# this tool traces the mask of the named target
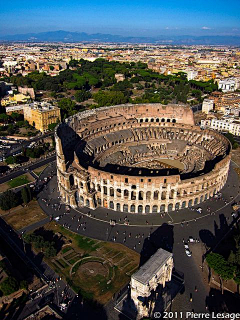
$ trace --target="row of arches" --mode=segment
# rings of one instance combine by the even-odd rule
[[[160,213],[173,211],[178,210],[197,205],[213,196],[214,192],[213,192],[191,199],[187,200],[179,201],[175,203],[163,204],[146,205],[131,203],[133,204],[122,203],[110,200],[109,202],[106,198],[100,199],[102,198],[97,198],[97,205],[100,206],[109,208],[116,211],[134,213]]]
[[[162,119],[158,118],[142,118],[138,120],[140,123],[147,122],[151,122],[151,123],[155,122],[159,123],[157,122],[166,122],[171,123],[169,122],[176,123],[176,119],[168,118],[160,118]]]

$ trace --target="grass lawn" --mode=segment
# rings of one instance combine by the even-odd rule
[[[45,164],[47,165],[44,165],[32,171],[38,176],[40,176],[40,175],[42,172],[49,164]]]
[[[8,189],[15,188],[22,185],[35,181],[35,179],[29,174],[31,173],[27,173],[23,175],[22,175],[11,180],[7,182],[0,184],[0,193],[7,191]]]
[[[27,207],[18,206],[18,207],[11,209],[10,213],[3,212],[5,213],[4,218],[5,221],[9,224],[16,230],[22,229],[22,228],[42,220],[47,217],[40,207],[39,206],[37,201],[31,201],[28,205]],[[1,210],[0,215],[2,212]]]
[[[50,258],[44,258],[49,265],[58,273],[62,276],[75,291],[80,293],[83,297],[96,301],[101,304],[104,304],[111,300],[113,294],[117,292],[125,285],[129,282],[131,274],[138,269],[140,256],[139,254],[123,245],[114,243],[95,240],[74,233],[53,222],[44,225],[43,236],[51,231],[53,235],[57,235],[67,243],[71,245],[69,247],[63,246],[58,253],[56,257]],[[79,262],[74,266],[77,261]],[[71,250],[68,254],[66,253]]]

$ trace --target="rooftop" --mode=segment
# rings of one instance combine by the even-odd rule
[[[142,283],[142,284],[146,284],[156,275],[160,268],[164,265],[167,260],[173,256],[173,254],[161,248],[155,253],[155,254],[151,256],[149,260],[142,266],[140,268],[136,273],[132,275],[132,278]]]

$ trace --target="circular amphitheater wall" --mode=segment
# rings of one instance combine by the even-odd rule
[[[196,205],[210,198],[222,188],[227,180],[230,161],[231,149],[230,143],[223,135],[211,130],[203,130],[199,127],[194,125],[193,113],[191,109],[185,105],[137,104],[126,104],[85,111],[77,114],[67,119],[55,129],[58,188],[63,201],[73,207],[85,206],[94,209],[98,207],[103,207],[118,211],[143,214],[173,211],[179,209]]]

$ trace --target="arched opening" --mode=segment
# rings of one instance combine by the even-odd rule
[[[123,212],[128,212],[128,206],[129,205],[125,204],[123,206]]]
[[[128,198],[129,196],[129,191],[125,189],[124,192],[124,198]]]
[[[105,186],[103,186],[103,189],[104,195],[107,195],[107,187]]]
[[[167,122],[170,122],[170,119],[167,119]]]
[[[140,191],[139,194],[139,200],[143,200],[144,193],[142,192],[144,191]]]
[[[147,119],[146,117],[145,122],[148,122],[148,118]]]
[[[111,209],[114,209],[114,205],[113,201],[110,201],[109,206]]]
[[[195,198],[194,203],[194,205],[197,205],[198,203],[198,198]]]
[[[145,213],[150,213],[150,207],[151,206],[147,205],[145,207]]]
[[[160,212],[163,213],[165,212],[165,204],[162,204],[160,207]]]
[[[161,195],[161,200],[165,200],[166,198],[166,191],[163,191]]]
[[[83,196],[80,196],[79,199],[79,204],[82,205],[84,204],[84,200]]]
[[[143,211],[143,207],[144,206],[140,205],[138,207],[138,213],[142,213]]]
[[[114,197],[114,190],[111,186],[110,188],[110,196],[113,197]]]
[[[188,205],[188,207],[191,207],[192,205],[192,200],[193,199],[189,200]]]
[[[135,205],[131,205],[130,207],[130,211],[131,213],[135,213]]]
[[[205,195],[205,200],[209,199],[208,198],[208,195],[206,193]]]
[[[175,210],[179,210],[180,206],[180,203],[178,201],[175,206]]]
[[[154,119],[152,117],[151,122],[154,122]]]
[[[69,178],[70,186],[73,186],[74,184],[74,179],[73,175],[70,175]]]
[[[152,208],[152,213],[157,213],[158,211],[158,206],[156,205],[155,204]]]
[[[159,122],[159,118],[156,118],[156,122]]]
[[[149,191],[147,191],[146,196],[146,200],[151,200],[151,192]]]
[[[86,206],[89,207],[90,205],[88,198],[86,201]]]
[[[204,196],[203,198],[203,194],[200,198],[200,202],[203,202]]]
[[[173,209],[173,204],[169,204],[168,207],[168,212],[172,211]]]
[[[98,205],[102,206],[101,205],[101,198],[97,198],[97,201]]]
[[[159,196],[159,191],[154,191],[154,200],[158,200]]]
[[[171,190],[169,196],[170,199],[173,199],[174,195],[174,190]]]
[[[175,123],[176,123],[176,119],[172,119],[172,122]]]
[[[137,192],[133,191],[131,193],[131,200],[136,200],[136,193]]]
[[[162,117],[161,122],[165,122],[165,119],[163,118]]]
[[[186,201],[183,201],[182,204],[182,208],[185,208],[186,206]]]
[[[120,207],[120,203],[117,203],[116,208],[117,211],[121,211]]]

